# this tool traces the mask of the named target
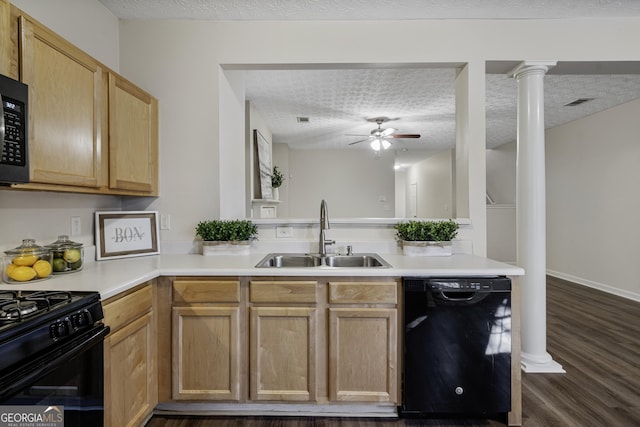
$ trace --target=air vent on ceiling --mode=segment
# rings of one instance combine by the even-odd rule
[[[307,117],[297,117],[297,122],[300,123],[309,123],[309,118]]]
[[[595,98],[579,98],[575,100],[564,105],[565,106],[571,107],[579,105],[592,100]]]

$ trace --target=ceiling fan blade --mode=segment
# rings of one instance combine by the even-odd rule
[[[348,145],[352,145],[360,143],[361,142],[366,141],[370,138],[365,138],[367,139],[363,139],[349,143]]]
[[[422,136],[419,134],[394,134],[387,137],[391,138],[419,138]]]
[[[371,135],[357,134],[343,134],[346,136],[353,136],[364,137],[368,137]]]

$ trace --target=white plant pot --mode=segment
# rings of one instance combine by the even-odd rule
[[[403,241],[403,254],[407,256],[452,256],[452,242],[450,241],[441,242],[429,241]]]
[[[213,255],[250,255],[251,243],[250,241],[202,241],[202,255],[206,256]]]
[[[279,188],[272,188],[272,199],[275,200],[279,200]]]

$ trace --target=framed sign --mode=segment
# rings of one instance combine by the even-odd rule
[[[158,228],[158,213],[154,211],[116,211],[112,212],[95,212],[96,258],[98,260],[159,254]]]

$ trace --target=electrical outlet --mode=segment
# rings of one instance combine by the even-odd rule
[[[71,230],[70,235],[73,236],[77,236],[81,234],[81,218],[78,216],[72,216],[70,220],[70,226]]]
[[[276,227],[276,237],[279,238],[289,238],[293,237],[293,231],[292,227],[288,226],[278,226],[280,227]]]

